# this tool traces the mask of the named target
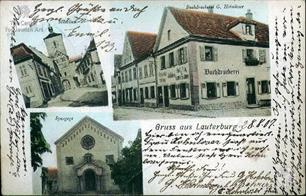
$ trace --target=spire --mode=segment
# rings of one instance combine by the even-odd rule
[[[49,23],[48,27],[48,31],[49,29],[50,34],[53,33],[53,29],[51,25]]]

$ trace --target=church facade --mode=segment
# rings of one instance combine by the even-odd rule
[[[91,192],[100,193],[115,192],[119,190],[119,187],[115,185],[111,177],[110,165],[115,163],[120,157],[122,147],[123,139],[121,136],[87,116],[82,119],[69,130],[55,142],[56,147],[58,174],[58,191],[61,193],[93,193]]]

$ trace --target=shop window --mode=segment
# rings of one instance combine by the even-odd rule
[[[270,81],[266,80],[261,80],[263,81],[258,81],[258,93],[261,94],[267,94],[271,92],[270,85]]]
[[[175,99],[176,97],[176,85],[172,84],[174,85],[170,85],[170,98]]]
[[[235,82],[227,82],[227,95],[230,96],[236,96],[236,86]]]
[[[145,87],[145,98],[148,99],[149,97],[149,92],[148,87]]]
[[[190,97],[188,96],[189,94],[189,89],[187,88],[189,88],[187,83],[184,83],[180,84],[180,98],[182,99]]]
[[[134,99],[136,102],[137,98],[137,89],[134,88],[133,91]]]
[[[166,67],[165,56],[161,56],[160,58],[161,64],[161,69],[165,69]]]
[[[217,98],[217,86],[215,82],[208,82],[207,85],[207,98]]]
[[[73,157],[65,157],[66,166],[67,165],[73,165],[74,163]]]
[[[155,90],[154,86],[151,86],[150,88],[150,92],[151,98],[155,98]]]

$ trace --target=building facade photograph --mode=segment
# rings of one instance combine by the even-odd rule
[[[11,54],[16,68],[17,74],[22,92],[29,107],[69,106],[96,105],[108,105],[106,84],[104,78],[101,63],[99,59],[97,50],[94,39],[91,40],[83,54],[73,57],[68,56],[64,42],[63,34],[54,32],[53,27],[49,25],[48,28],[48,35],[44,37],[43,41],[47,50],[47,54],[45,54],[38,49],[24,43],[21,43],[11,48]]]
[[[256,21],[250,9],[240,18],[213,13],[211,9],[207,12],[168,7],[164,9],[159,29],[157,34],[138,32],[127,32],[124,40],[123,55],[117,55],[112,92],[115,108],[134,106],[141,107],[149,107],[171,109],[199,111],[220,110],[229,110],[246,109],[245,115],[251,114],[260,108],[265,107],[269,116],[271,95],[269,53],[269,29],[267,24]]]
[[[136,125],[128,125],[124,123],[116,124],[104,118],[111,114],[91,113],[89,115],[70,113],[45,113],[44,118],[40,118],[35,120],[31,120],[31,134],[35,132],[40,132],[43,137],[43,142],[37,144],[37,137],[31,137],[31,142],[35,142],[35,152],[31,154],[33,157],[35,153],[35,161],[39,160],[40,164],[35,168],[32,176],[34,193],[40,195],[63,194],[129,194],[133,195],[138,194],[142,194],[142,160],[141,137],[141,129]],[[69,118],[70,122],[60,120],[60,116]],[[36,124],[38,120],[40,123],[40,130],[38,130]],[[42,152],[41,148],[46,147],[50,150]],[[61,129],[54,130],[54,126],[60,127],[56,125],[60,125]]]

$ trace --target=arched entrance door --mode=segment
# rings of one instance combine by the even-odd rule
[[[85,190],[88,191],[95,191],[96,189],[96,178],[95,173],[92,169],[88,169],[84,172],[85,184]]]

